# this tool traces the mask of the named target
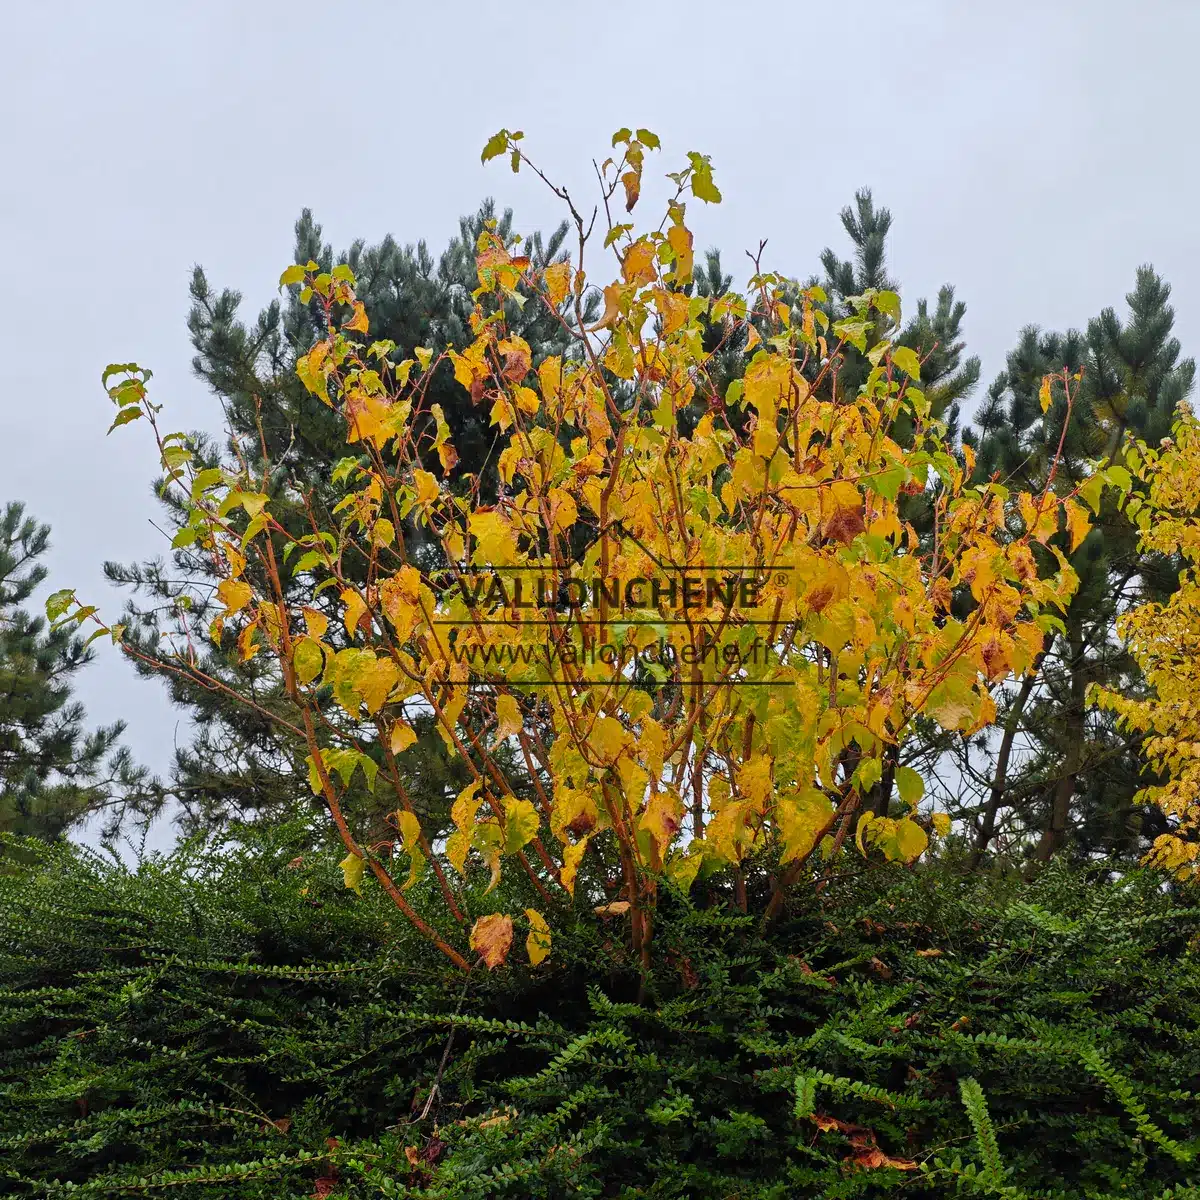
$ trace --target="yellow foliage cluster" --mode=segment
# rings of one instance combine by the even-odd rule
[[[1157,449],[1135,447],[1130,462],[1147,485],[1144,498],[1132,498],[1125,507],[1140,527],[1142,550],[1182,558],[1180,585],[1166,603],[1144,603],[1119,616],[1116,626],[1143,673],[1149,689],[1145,695],[1127,695],[1108,688],[1093,692],[1095,703],[1117,714],[1123,728],[1143,734],[1142,751],[1148,765],[1163,780],[1141,790],[1134,801],[1155,804],[1172,819],[1173,831],[1158,836],[1147,859],[1185,879],[1200,877],[1200,561],[1200,426],[1191,410],[1182,404],[1173,435]]]
[[[468,945],[490,968],[505,959],[514,933],[510,915],[484,914],[469,937],[430,928],[406,899],[412,885],[432,869],[455,917],[469,922],[460,881],[478,864],[496,884],[506,863],[518,864],[550,905],[569,901],[592,848],[618,867],[615,892],[588,896],[606,915],[629,914],[634,949],[647,952],[656,890],[732,871],[740,888],[753,863],[777,862],[776,890],[795,883],[813,852],[835,853],[852,832],[860,849],[912,861],[946,822],[922,813],[915,771],[896,780],[907,815],[859,818],[862,800],[881,779],[886,751],[905,740],[917,713],[966,734],[994,720],[993,689],[1031,666],[1077,580],[1052,540],[1062,527],[1076,544],[1087,530],[1087,512],[1050,492],[1016,496],[994,481],[975,486],[920,387],[920,355],[892,342],[900,326],[899,297],[879,291],[856,298],[852,317],[830,323],[820,291],[759,270],[744,295],[695,296],[688,204],[720,200],[707,158],[695,154],[674,174],[664,217],[643,232],[612,217],[615,203],[635,207],[653,134],[621,130],[602,169],[603,248],[616,278],[598,288],[590,223],[559,188],[579,234],[576,254],[540,269],[489,228],[479,239],[472,343],[397,360],[390,343],[373,343],[349,267],[292,266],[280,281],[323,307],[328,329],[297,364],[303,386],[345,417],[349,464],[337,524],[282,548],[312,591],[301,607],[285,599],[270,499],[251,479],[204,478],[179,457],[168,467],[190,498],[194,540],[228,562],[214,638],[234,621],[244,657],[267,648],[275,655],[310,749],[310,783],[327,802],[347,849],[346,884],[360,888],[368,869],[404,910],[460,966]],[[453,805],[454,831],[440,854],[426,841],[395,764],[414,743],[413,713],[433,713],[444,743],[469,766],[472,781]],[[491,421],[501,491],[493,503],[461,472],[444,412],[426,399],[433,373],[447,368]],[[397,848],[410,865],[403,887],[347,825],[340,795],[357,769],[397,791]],[[513,305],[541,304],[566,333],[571,352],[539,360],[505,320]],[[721,394],[710,376],[712,332],[722,341],[746,335],[752,353],[743,377]],[[368,733],[324,750],[316,731],[322,697],[331,697]],[[837,370],[848,345],[867,355],[873,369],[856,394],[839,389]],[[501,132],[484,152],[529,167],[519,134]],[[546,919],[528,909],[530,961],[539,963],[550,946]],[[434,562],[405,543],[415,522],[438,552]],[[339,649],[318,606],[338,596]],[[931,523],[924,536],[911,523],[912,497],[925,500]],[[585,297],[596,287],[604,303],[599,322],[585,326]],[[560,587],[571,578],[601,582],[559,602]],[[1033,544],[1058,559],[1056,573],[1038,572]],[[245,568],[253,554],[267,583],[256,591]],[[366,584],[344,566],[367,560]],[[970,593],[965,616],[951,602]]]

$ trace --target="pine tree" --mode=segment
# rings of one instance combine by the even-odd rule
[[[987,800],[978,815],[973,854],[978,862],[994,839],[1003,812],[1018,842],[1026,841],[1036,859],[1046,860],[1071,839],[1079,851],[1135,849],[1160,832],[1161,814],[1131,804],[1141,774],[1134,741],[1116,729],[1111,715],[1088,709],[1085,696],[1090,683],[1114,686],[1134,695],[1141,684],[1137,671],[1113,633],[1114,617],[1128,604],[1173,590],[1177,572],[1170,563],[1138,552],[1135,529],[1115,507],[1106,507],[1070,559],[1081,583],[1064,617],[1064,630],[1048,632],[1039,673],[1026,678],[1005,703]],[[1181,359],[1168,286],[1148,265],[1139,269],[1126,320],[1107,308],[1082,331],[1056,333],[1026,328],[976,417],[978,430],[963,435],[977,449],[976,478],[999,476],[1012,486],[1038,491],[1046,485],[1057,450],[1062,447],[1052,485],[1059,493],[1072,491],[1086,478],[1094,462],[1119,465],[1126,431],[1154,445],[1169,432],[1178,403],[1192,390],[1195,362]],[[1039,394],[1044,376],[1065,371],[1070,376],[1082,372],[1069,413],[1062,385],[1054,386],[1050,408],[1043,414]]]
[[[205,466],[218,466],[236,453],[250,463],[271,462],[271,508],[297,534],[310,531],[308,505],[319,526],[331,526],[329,511],[341,494],[330,483],[345,450],[341,420],[299,383],[294,366],[320,332],[316,307],[300,303],[298,287],[270,305],[252,323],[241,320],[239,293],[214,290],[199,267],[192,278],[189,326],[196,353],[192,366],[221,405],[231,442],[223,447],[201,436],[195,446]],[[288,703],[264,655],[241,663],[233,645],[215,654],[197,642],[200,669],[223,680],[227,692],[204,689],[191,672],[177,671],[172,680],[172,700],[193,712],[195,741],[178,752],[174,775],[185,828],[292,811],[313,802],[301,742],[277,730],[267,716]],[[475,244],[486,225],[515,247],[511,215],[485,203],[475,215],[461,219],[459,234],[436,260],[424,242],[405,247],[389,236],[373,247],[359,241],[337,256],[307,209],[295,226],[295,261],[316,261],[325,271],[344,261],[355,271],[374,339],[395,342],[394,359],[410,357],[417,346],[465,345],[471,338],[468,322],[476,280]],[[184,544],[173,551],[170,562],[106,566],[110,578],[136,592],[125,621],[141,654],[157,658],[164,628],[204,628],[213,615],[212,596],[219,575],[205,557]],[[895,339],[926,357],[921,379],[937,413],[953,427],[959,403],[978,379],[978,359],[966,358],[960,329],[966,308],[947,285],[932,308],[922,300]],[[867,289],[896,287],[885,269],[890,213],[861,191],[841,216],[852,247],[845,262],[829,249],[822,256],[831,319],[847,312],[847,297]],[[497,483],[490,422],[444,364],[429,397],[443,407],[458,456],[454,486],[494,496]],[[447,818],[449,802],[467,782],[428,721],[418,744],[402,756],[405,783],[424,825],[434,831]],[[570,323],[552,320],[541,304],[512,304],[506,319],[532,347],[534,359],[572,352]],[[706,348],[717,355],[712,375],[722,402],[725,388],[745,371],[748,330],[714,322],[705,332]],[[729,290],[732,281],[715,249],[706,255],[689,290],[714,302]],[[565,224],[547,238],[535,233],[520,247],[536,266],[565,256]],[[847,347],[841,378],[864,377],[869,368],[864,357]],[[295,561],[282,542],[275,548],[288,586]],[[360,783],[351,802],[373,812],[375,800]],[[699,419],[710,396],[679,415],[682,426]],[[421,554],[421,530],[405,528],[405,543]],[[326,592],[332,627],[337,625],[335,596]],[[919,526],[922,497],[912,497],[912,518]],[[595,296],[584,316],[590,322],[599,314]],[[183,513],[169,513],[176,529],[182,528]]]
[[[945,284],[939,291],[936,306],[931,313],[926,298],[917,300],[914,315],[893,335],[895,343],[915,350],[922,359],[922,387],[930,402],[932,415],[946,421],[952,434],[956,430],[961,402],[969,396],[980,378],[980,360],[976,357],[963,358],[962,322],[966,312],[965,303],[955,298],[954,287]],[[814,276],[807,282],[821,287],[829,298],[825,309],[832,321],[852,315],[848,299],[870,290],[899,291],[899,285],[887,271],[887,238],[893,222],[889,209],[876,206],[871,190],[863,189],[855,193],[854,205],[843,208],[839,218],[851,243],[851,257],[843,259],[830,247],[820,255],[825,277]],[[838,374],[838,388],[854,391],[861,386],[871,368],[866,358],[852,347],[847,347]]]
[[[296,376],[296,361],[322,333],[316,304],[301,304],[298,287],[270,305],[249,325],[239,319],[240,295],[233,290],[214,291],[200,267],[192,274],[189,328],[196,353],[192,366],[222,407],[228,441],[223,447],[200,435],[193,444],[204,466],[218,467],[236,456],[271,470],[266,486],[274,512],[296,538],[311,531],[310,513],[323,528],[337,524],[330,511],[342,495],[332,482],[346,451],[343,419],[305,389]],[[193,712],[196,732],[193,744],[178,751],[174,770],[184,829],[291,812],[314,803],[301,742],[282,733],[267,715],[288,709],[279,679],[264,657],[241,662],[233,645],[200,651],[199,669],[222,680],[229,690],[216,693],[199,685],[196,674],[182,669],[172,675],[171,700]],[[473,339],[468,323],[476,281],[475,247],[487,227],[538,266],[565,257],[565,223],[547,239],[537,232],[522,244],[513,232],[511,210],[498,216],[490,201],[460,223],[459,233],[436,261],[424,242],[404,247],[389,236],[373,247],[359,240],[336,256],[307,209],[295,225],[295,262],[316,261],[325,271],[344,261],[354,270],[370,321],[372,339],[393,342],[392,359],[410,358],[417,347],[463,346]],[[109,578],[134,590],[126,634],[144,656],[158,660],[163,629],[206,626],[219,574],[212,563],[189,546],[176,546],[169,563],[105,564]],[[442,405],[458,457],[454,486],[494,496],[498,481],[492,448],[496,431],[443,362],[429,391],[429,401]],[[415,724],[420,742],[402,756],[402,769],[416,809],[431,832],[447,819],[450,801],[468,782],[462,766],[450,758],[430,719]],[[509,326],[532,346],[535,363],[550,353],[570,354],[572,315],[564,305],[562,321],[552,320],[542,304],[510,302]],[[300,558],[280,540],[275,550],[288,588],[295,586],[294,567]],[[374,798],[361,784],[351,800],[363,812],[375,812]],[[405,529],[405,543],[421,554],[424,532],[415,525]],[[332,628],[338,628],[336,596],[325,593]],[[185,515],[178,509],[168,512],[175,530],[182,529]],[[599,310],[595,298],[585,306],[585,320],[594,320]],[[366,562],[343,564],[366,580]],[[378,812],[377,833],[386,837],[386,813]]]
[[[83,705],[71,699],[71,680],[92,657],[83,640],[64,629],[48,628],[44,618],[32,616],[25,606],[48,574],[39,560],[49,547],[49,528],[25,516],[23,505],[11,501],[0,512],[0,831],[55,840],[89,814],[104,813],[111,833],[122,817],[135,813],[148,818],[162,798],[155,780],[134,765],[129,750],[118,745],[125,726],[120,722],[88,732]]]

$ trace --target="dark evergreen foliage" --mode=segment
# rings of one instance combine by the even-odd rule
[[[53,839],[88,814],[100,812],[117,817],[151,810],[160,796],[155,781],[134,765],[129,750],[120,746],[123,722],[88,731],[83,706],[70,698],[73,678],[92,656],[83,639],[66,629],[50,629],[43,618],[30,615],[30,599],[46,579],[46,568],[39,560],[49,547],[50,529],[27,516],[22,505],[12,501],[0,510],[0,831]]]
[[[558,913],[552,958],[540,968],[457,975],[441,966],[371,887],[360,900],[343,888],[333,854],[309,854],[303,829],[267,845],[194,847],[129,871],[65,849],[42,849],[28,871],[0,876],[0,920],[7,932],[0,955],[0,1194],[207,1197],[331,1196],[778,1198],[916,1193],[1090,1198],[1200,1196],[1200,906],[1144,874],[1115,878],[1055,865],[1033,884],[930,865],[921,870],[851,867],[764,936],[755,919],[718,908],[665,904],[644,1002],[620,935]]]
[[[1135,694],[1144,685],[1114,630],[1121,609],[1150,598],[1162,599],[1177,586],[1178,564],[1139,552],[1134,525],[1110,502],[1070,559],[1081,583],[1064,617],[1064,629],[1048,637],[1039,676],[1011,694],[1000,722],[1009,729],[1000,738],[1021,746],[1020,762],[1005,773],[992,774],[1004,786],[993,787],[976,838],[981,851],[1001,826],[1018,855],[1025,848],[1044,860],[1064,846],[1079,854],[1143,852],[1165,827],[1162,813],[1133,804],[1134,794],[1146,781],[1137,743],[1118,730],[1110,715],[1087,709],[1086,692],[1093,683]],[[1169,432],[1178,407],[1194,386],[1195,363],[1181,357],[1168,285],[1148,266],[1139,268],[1124,321],[1110,307],[1089,323],[1086,332],[1057,333],[1025,328],[976,416],[977,429],[963,435],[977,450],[976,478],[998,476],[1008,485],[1038,493],[1050,483],[1060,493],[1072,493],[1098,466],[1120,465],[1122,440],[1128,431],[1155,447]],[[1062,383],[1053,387],[1050,407],[1043,413],[1039,394],[1044,376],[1064,371],[1073,376],[1071,413]],[[1051,482],[1050,471],[1060,444],[1063,450]],[[1065,535],[1058,539],[1063,552],[1071,551]]]

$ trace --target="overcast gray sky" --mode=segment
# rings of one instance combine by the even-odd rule
[[[0,500],[21,499],[54,530],[53,585],[72,586],[116,615],[121,599],[102,582],[103,559],[134,560],[163,552],[148,491],[155,456],[138,425],[105,439],[111,414],[98,377],[107,361],[134,359],[154,369],[155,399],[168,405],[171,428],[217,427],[217,408],[191,374],[186,322],[188,272],[200,262],[215,285],[241,289],[250,315],[269,299],[291,252],[293,220],[309,205],[337,248],[357,238],[427,239],[436,252],[486,194],[515,209],[519,229],[553,225],[559,213],[537,182],[479,162],[483,140],[501,126],[523,129],[534,158],[581,196],[614,128],[647,126],[663,138],[662,171],[676,168],[688,149],[711,154],[725,203],[694,216],[699,244],[718,244],[741,280],[744,249],[767,237],[769,266],[806,276],[824,245],[845,249],[836,213],[865,184],[894,212],[891,266],[908,304],[952,281],[967,304],[966,337],[990,381],[1022,325],[1079,326],[1106,304],[1121,306],[1138,264],[1151,261],[1171,281],[1185,353],[1200,352],[1200,234],[1196,223],[1195,78],[1200,6],[1192,0],[1044,0],[1040,3],[909,2],[840,4],[617,0],[591,5],[511,0],[508,4],[229,0],[31,4],[0,0],[0,224],[9,252],[0,300]],[[161,771],[184,728],[155,685],[138,680],[110,648],[88,669],[79,689],[95,721],[127,718],[134,752]]]

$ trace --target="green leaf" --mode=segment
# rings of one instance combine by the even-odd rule
[[[139,369],[136,363],[114,363],[106,366],[102,374],[102,384],[107,388],[109,378],[115,374],[137,372]]]
[[[722,196],[713,179],[710,158],[695,152],[688,152],[692,170],[691,181],[692,194],[698,199],[708,203],[721,203]]]
[[[1104,485],[1104,475],[1097,471],[1081,484],[1078,491],[1080,497],[1094,513],[1099,514]]]
[[[905,372],[915,381],[920,381],[920,360],[915,351],[908,347],[898,346],[892,350],[892,360],[895,365]]]
[[[899,465],[874,475],[867,477],[864,481],[869,489],[889,500],[895,500],[908,477],[908,472],[903,465]]]
[[[623,142],[628,143],[632,136],[632,131],[628,128],[622,128],[613,134],[611,145],[615,148],[618,144]]]
[[[636,140],[645,146],[650,149],[656,150],[660,148],[661,144],[660,140],[657,135],[648,130],[643,128],[636,129]]]
[[[873,757],[863,759],[855,771],[853,778],[857,785],[860,794],[866,794],[882,777],[882,765],[879,759]]]
[[[107,432],[109,434],[119,427],[129,423],[143,416],[142,409],[135,407],[126,407],[119,413],[110,426]]]
[[[603,245],[605,249],[610,246],[622,236],[630,232],[635,227],[628,223],[613,225],[606,235]]]
[[[517,798],[509,798],[504,805],[506,823],[505,830],[504,854],[515,854],[533,839],[539,826],[539,818],[536,810],[530,801]]]
[[[924,785],[923,778],[915,769],[905,766],[901,766],[896,769],[895,776],[895,784],[902,801],[911,807],[915,807],[921,799],[924,793]]]
[[[202,494],[223,481],[224,473],[220,468],[206,468],[196,473],[192,481],[191,496],[193,501],[197,501]]]
[[[256,536],[266,528],[268,523],[268,515],[264,512],[260,512],[257,516],[253,517],[248,523],[241,540],[243,548]]]
[[[379,769],[376,761],[364,752],[358,755],[358,763],[362,770],[368,790],[373,794]]]
[[[873,299],[874,306],[898,325],[901,319],[901,304],[899,295],[892,291],[885,290],[877,292]]]
[[[310,637],[303,637],[296,641],[293,651],[293,665],[297,680],[302,685],[307,685],[319,676],[324,666],[324,656],[320,645]]]
[[[358,465],[358,459],[353,457],[346,457],[341,459],[335,464],[331,476],[331,481],[335,486],[340,484],[345,481]]]
[[[62,589],[55,592],[47,599],[45,607],[47,618],[52,622],[56,621],[65,614],[75,600],[75,591],[71,589]]]
[[[255,517],[262,513],[263,509],[269,498],[266,494],[258,493],[250,493],[238,491],[231,494],[225,503],[228,505],[227,512],[240,505],[250,517]]]
[[[866,353],[866,336],[871,326],[868,321],[848,318],[835,322],[832,328],[835,335],[854,346],[861,353]]]
[[[1131,489],[1132,479],[1130,472],[1120,465],[1115,464],[1108,467],[1104,473],[1107,477],[1107,482],[1123,493],[1127,493]]]

